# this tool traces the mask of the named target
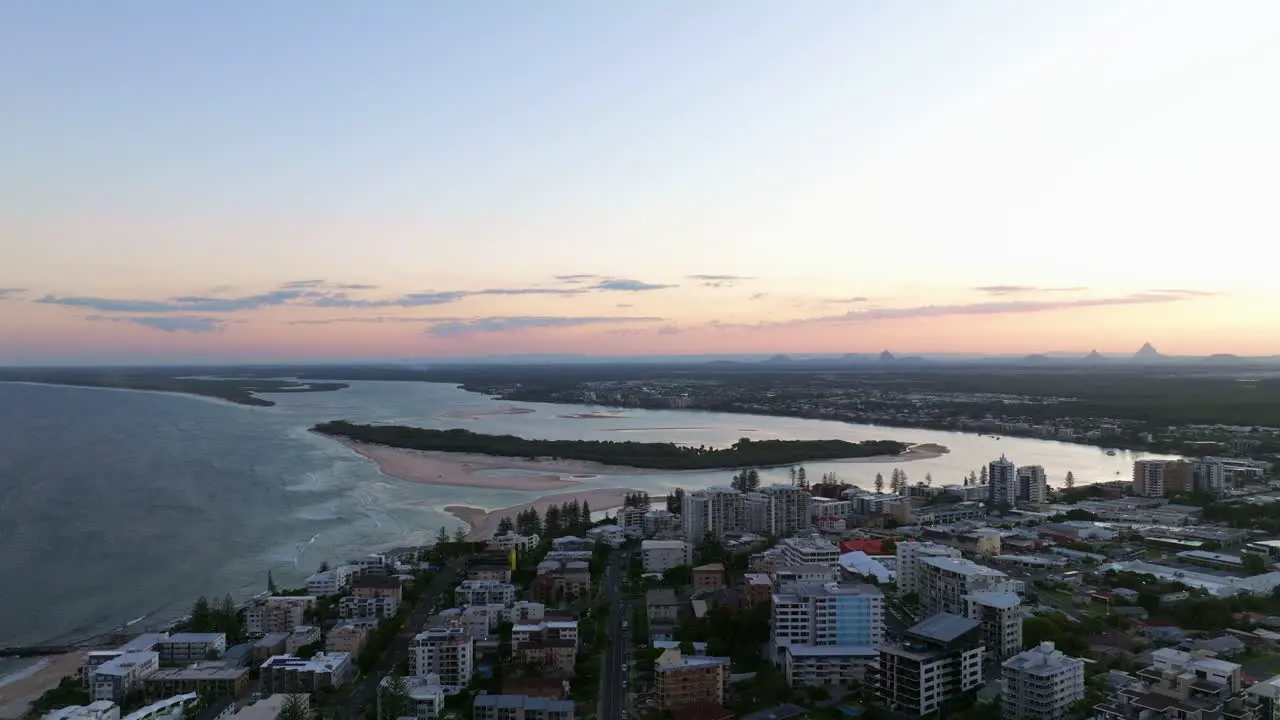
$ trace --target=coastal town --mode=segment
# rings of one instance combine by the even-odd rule
[[[900,468],[868,490],[792,467],[789,482],[761,485],[758,471],[740,470],[727,486],[673,491],[664,497],[629,491],[605,509],[577,500],[517,507],[467,531],[439,529],[434,544],[326,563],[297,588],[281,588],[268,576],[265,591],[246,601],[198,599],[188,615],[162,631],[115,637],[61,653],[67,674],[13,716],[54,720],[301,720],[305,718],[533,720],[668,718],[699,720],[900,717],[1025,720],[1149,720],[1155,716],[1201,720],[1274,720],[1280,687],[1280,486],[1268,464],[1243,458],[1135,461],[1131,478],[1092,485],[1049,487],[1047,469],[999,457],[953,486],[910,480]],[[8,655],[53,652],[47,648],[9,648]]]

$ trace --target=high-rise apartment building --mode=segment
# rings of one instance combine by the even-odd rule
[[[1135,461],[1133,468],[1133,494],[1142,497],[1164,497],[1166,493],[1165,472],[1169,461],[1145,459]]]
[[[810,494],[807,490],[791,485],[777,484],[761,488],[758,492],[765,497],[765,509],[764,526],[759,530],[776,537],[787,537],[805,528],[810,526]]]
[[[839,547],[818,533],[811,534],[788,538],[781,541],[778,546],[782,562],[788,566],[825,565],[837,566],[839,561]]]
[[[919,560],[918,575],[918,593],[922,615],[926,617],[935,613],[950,613],[964,616],[966,612],[964,596],[980,591],[997,592],[1012,592],[1017,585],[1005,573],[967,560],[948,557],[926,557]]]
[[[825,583],[821,584],[798,584],[790,588],[789,592],[774,594],[772,621],[776,661],[781,663],[787,647],[795,645],[830,646],[840,645],[874,648],[884,640],[884,595],[878,588],[867,584],[849,584]]]
[[[685,494],[682,506],[682,517],[687,541],[696,546],[701,544],[707,535],[719,537],[731,532],[741,532],[745,530],[745,506],[743,494],[733,488],[723,487],[712,487]]]
[[[976,591],[963,597],[965,616],[978,621],[983,643],[986,647],[987,660],[992,661],[1002,660],[1021,652],[1023,640],[1020,596],[1012,592],[1000,592]]]
[[[1003,720],[1062,720],[1072,705],[1084,697],[1084,661],[1057,651],[1053,642],[1043,642],[1037,647],[1011,657],[1002,664],[1003,696]]]
[[[939,557],[960,558],[962,553],[959,549],[928,542],[903,541],[896,544],[897,573],[896,582],[899,596],[919,593],[919,561],[926,557]]]
[[[730,661],[729,657],[684,656],[679,649],[667,649],[654,662],[654,688],[659,708],[670,711],[681,707],[706,703],[718,706],[723,705],[729,677]]]
[[[1017,497],[1017,477],[1015,465],[1003,455],[1000,459],[990,463],[988,467],[988,501],[995,506],[1005,504],[1011,506],[1015,504]]]
[[[1210,459],[1199,459],[1192,464],[1192,482],[1194,491],[1209,493],[1216,496],[1222,495],[1226,488],[1226,474],[1225,467],[1221,462]]]
[[[1044,468],[1039,465],[1017,467],[1017,489],[1016,500],[1034,503],[1045,503],[1047,498],[1046,475]]]
[[[982,682],[981,670],[984,649],[981,643],[978,623],[974,620],[940,612],[908,630],[901,643],[880,646],[874,684],[878,697],[891,710],[922,717],[936,711],[947,701],[977,688]]]

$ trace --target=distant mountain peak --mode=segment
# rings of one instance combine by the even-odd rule
[[[1087,360],[1098,360],[1105,359],[1103,355],[1099,353],[1095,348],[1084,358]]]
[[[775,363],[787,362],[791,362],[793,360],[790,356],[783,354],[777,354],[767,359],[766,362]]]
[[[1136,358],[1158,358],[1163,357],[1154,347],[1150,342],[1146,342],[1135,355]]]
[[[887,349],[881,352],[878,358],[882,361],[893,361],[897,358]]]

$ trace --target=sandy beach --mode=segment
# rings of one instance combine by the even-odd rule
[[[626,493],[638,491],[625,488],[606,488],[585,491],[561,493],[547,495],[530,502],[493,510],[486,510],[468,506],[450,505],[443,509],[469,525],[471,529],[466,538],[470,540],[482,540],[491,538],[496,531],[499,523],[503,517],[514,517],[520,512],[533,507],[543,514],[547,507],[575,500],[588,503],[594,512],[622,507]]]
[[[583,479],[606,475],[640,474],[651,471],[580,461],[543,459],[535,460],[494,456],[420,451],[360,443],[337,437],[330,438],[378,465],[383,474],[408,481],[429,484],[491,489],[533,491],[562,490],[578,487]],[[526,471],[530,473],[499,476],[484,476],[483,471]]]
[[[63,677],[74,675],[84,662],[84,652],[73,652],[43,658],[39,669],[7,684],[0,685],[0,718],[15,719],[23,717],[31,704],[47,690],[57,686]]]

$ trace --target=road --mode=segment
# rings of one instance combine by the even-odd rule
[[[609,607],[607,626],[607,645],[604,651],[601,674],[601,687],[597,717],[603,720],[617,720],[627,708],[627,689],[624,683],[627,673],[622,669],[627,660],[627,650],[629,646],[623,627],[624,622],[629,622],[631,615],[631,604],[620,587],[627,574],[627,564],[630,559],[630,553],[613,553],[604,577],[604,581]]]
[[[437,574],[419,596],[415,605],[405,623],[405,628],[398,633],[380,659],[376,667],[363,679],[349,689],[346,701],[341,705],[344,719],[349,720],[359,718],[365,707],[375,704],[378,684],[383,677],[407,658],[409,646],[414,636],[423,631],[431,614],[430,610],[451,586],[464,560],[458,559],[452,561]]]

